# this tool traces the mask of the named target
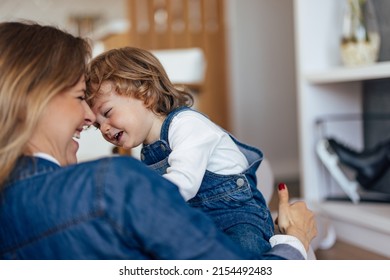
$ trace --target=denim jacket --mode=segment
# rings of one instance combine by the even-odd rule
[[[63,167],[45,159],[30,157],[21,157],[0,193],[0,259],[241,259],[249,258],[222,233],[218,230],[207,216],[186,204],[179,193],[176,186],[151,171],[137,160],[130,157],[114,157]],[[297,250],[284,244],[276,246],[263,257],[266,259],[302,258]]]

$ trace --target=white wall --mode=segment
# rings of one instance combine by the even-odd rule
[[[233,131],[238,138],[258,147],[262,150],[269,161],[277,179],[297,179],[299,175],[297,125],[296,92],[295,73],[293,19],[293,0],[226,0],[226,18],[228,49],[230,64],[229,75],[231,94],[231,105],[233,125]]]
[[[52,24],[57,26],[70,32],[76,32],[73,25],[70,24],[69,15],[78,16],[92,16],[101,15],[100,23],[103,24],[109,21],[114,21],[127,18],[125,0],[0,0],[0,20],[13,20],[26,19],[36,21],[43,24]]]

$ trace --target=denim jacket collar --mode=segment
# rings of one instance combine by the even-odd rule
[[[40,157],[28,156],[21,156],[17,161],[14,169],[11,173],[7,182],[9,184],[43,173],[48,171],[58,169],[62,167],[54,162]]]

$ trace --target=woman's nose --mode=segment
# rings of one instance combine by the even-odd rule
[[[85,116],[84,118],[87,125],[91,125],[95,123],[96,119],[96,117],[94,113],[92,111],[88,104],[84,101],[83,103],[85,112]]]

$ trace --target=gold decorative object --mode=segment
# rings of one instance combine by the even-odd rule
[[[343,22],[343,30],[340,48],[342,61],[345,66],[354,66],[370,64],[377,61],[380,47],[380,37],[377,20],[373,4],[372,4],[371,0],[346,0]]]

